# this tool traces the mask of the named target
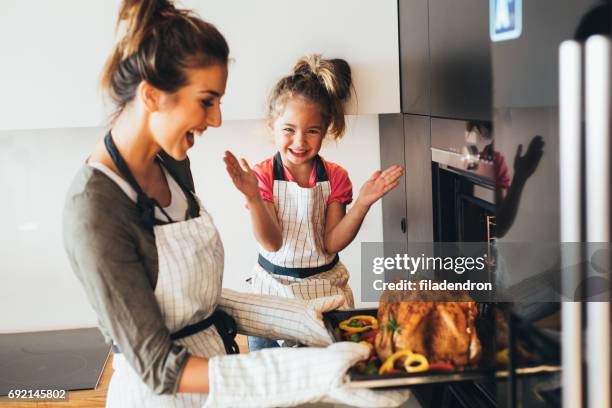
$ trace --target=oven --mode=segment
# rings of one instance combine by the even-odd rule
[[[496,216],[511,184],[511,169],[504,155],[494,149],[492,122],[472,121],[431,118],[432,201],[433,207],[434,242],[484,242],[490,254],[496,251],[496,238],[506,233],[508,227],[503,219],[501,225],[497,225]],[[416,395],[429,407],[453,406],[458,407],[556,406],[559,398],[558,388],[551,386],[555,391],[550,391],[541,384],[558,383],[558,373],[519,378],[512,375],[509,381],[490,380],[456,383],[416,390]],[[519,335],[522,343],[531,338],[542,338],[539,330],[535,330],[525,319],[509,311],[506,317],[510,332],[523,330]],[[497,281],[494,277],[497,272],[496,256],[489,256],[489,279]],[[546,349],[558,354],[558,342],[546,340]],[[510,344],[514,344],[515,333],[508,333]],[[559,361],[556,354],[550,360]],[[506,209],[500,213],[505,216]],[[479,305],[486,308],[485,304]]]
[[[490,122],[479,122],[432,118],[431,125],[432,182],[434,238],[435,242],[493,242],[495,229],[495,161],[492,143],[492,127]]]

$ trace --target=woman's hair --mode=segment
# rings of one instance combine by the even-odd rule
[[[211,24],[202,20],[189,10],[179,10],[168,0],[123,0],[118,16],[117,31],[124,30],[123,35],[118,41],[103,70],[101,82],[102,89],[107,92],[117,107],[115,115],[121,112],[126,105],[133,100],[137,88],[142,80],[165,92],[172,93],[188,83],[186,69],[206,67],[216,63],[227,64],[229,51],[228,45],[222,34]]]
[[[351,68],[344,59],[322,59],[320,55],[307,55],[298,60],[293,69],[293,73],[280,79],[271,92],[268,99],[268,120],[272,121],[281,115],[289,98],[302,97],[318,105],[321,113],[326,123],[326,134],[334,140],[341,138],[345,130],[345,104],[352,94]]]

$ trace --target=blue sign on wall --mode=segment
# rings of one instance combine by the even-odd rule
[[[494,42],[518,38],[521,34],[522,30],[522,0],[490,0],[490,39]]]

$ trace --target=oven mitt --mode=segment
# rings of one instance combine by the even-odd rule
[[[338,403],[362,407],[397,407],[407,400],[410,391],[374,391],[367,389],[354,389],[346,387],[344,383],[348,369],[358,361],[366,359],[369,355],[369,349],[365,346],[349,342],[340,342],[325,348],[278,348],[261,350],[253,353],[212,357],[209,361],[209,395],[204,407],[284,407],[307,403],[321,402]]]
[[[228,289],[223,289],[218,307],[233,317],[237,324],[239,333],[259,337],[288,340],[311,346],[325,346],[334,342],[324,325],[322,318],[322,313],[336,309],[346,301],[342,295],[336,295],[309,300],[291,299],[272,296],[238,292]]]

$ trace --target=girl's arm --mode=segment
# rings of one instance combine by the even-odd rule
[[[392,189],[396,187],[399,183],[398,179],[403,175],[403,168],[398,165],[394,165],[383,171],[376,171],[370,178],[361,188],[358,197],[353,205],[347,213],[345,204],[337,202],[333,202],[329,204],[327,209],[324,241],[325,249],[328,253],[336,253],[342,250],[352,242],[359,230],[365,216],[369,210],[370,206]]]
[[[231,152],[226,151],[224,158],[227,171],[237,189],[245,195],[250,212],[252,225],[255,237],[265,250],[273,252],[278,250],[282,245],[282,231],[276,215],[276,212],[272,203],[266,202],[261,198],[256,174],[250,167],[245,159],[241,159],[242,166]]]

